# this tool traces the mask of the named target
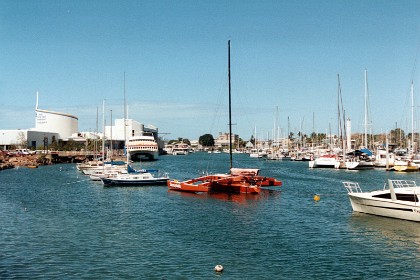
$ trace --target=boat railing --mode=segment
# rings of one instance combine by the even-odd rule
[[[410,188],[417,187],[416,182],[411,180],[391,180],[394,187],[395,188]]]
[[[359,183],[355,182],[343,182],[345,188],[347,189],[348,193],[361,193],[362,191],[359,185]]]

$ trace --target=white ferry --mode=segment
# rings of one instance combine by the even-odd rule
[[[143,133],[143,135],[129,137],[127,145],[127,151],[129,155],[130,160],[134,161],[147,160],[157,160],[159,152],[158,151],[158,144],[154,137],[152,133]]]
[[[184,143],[178,143],[176,144],[175,144],[172,150],[172,155],[187,155],[189,154],[191,149],[189,145]]]

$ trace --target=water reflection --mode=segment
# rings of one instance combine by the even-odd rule
[[[266,189],[261,189],[260,194],[242,194],[220,193],[196,193],[180,192],[168,190],[168,194],[171,195],[185,197],[192,197],[197,199],[212,200],[219,200],[236,203],[238,204],[245,205],[253,203],[256,201],[263,201],[273,197],[280,197],[282,191],[278,190]]]
[[[355,237],[368,238],[367,241],[380,242],[385,242],[385,244],[399,249],[417,249],[416,257],[420,259],[420,227],[419,223],[415,222],[396,219],[360,213],[354,212],[350,219],[351,230],[355,233]]]

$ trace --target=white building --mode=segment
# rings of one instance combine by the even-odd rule
[[[35,128],[20,130],[0,130],[0,147],[5,150],[10,148],[10,146],[25,148],[29,147],[34,149],[50,145],[53,142],[66,139],[72,137],[72,135],[77,135],[78,131],[78,118],[72,115],[52,111],[44,110],[38,108],[38,93],[37,98],[35,112],[36,110]]]
[[[36,108],[36,121],[35,128],[31,130],[42,132],[53,132],[58,134],[58,139],[66,139],[70,137],[74,134],[78,132],[78,118],[72,115],[51,111],[43,110]]]
[[[126,123],[125,128],[125,134],[124,131],[124,119],[115,119],[115,125],[109,126],[105,126],[105,139],[110,139],[118,141],[125,141],[125,136],[128,140],[128,137],[141,135],[145,132],[152,133],[154,134],[156,141],[158,136],[158,130],[155,126],[149,125],[145,125],[136,121],[132,119],[126,119],[125,122]]]
[[[152,133],[154,137],[158,144],[159,151],[163,151],[164,142],[159,139],[158,134],[158,128],[152,125],[145,125],[141,123],[132,119],[125,119],[125,126],[124,125],[124,119],[116,119],[113,125],[109,126],[105,126],[105,137],[106,141],[112,140],[112,149],[122,149],[124,146],[125,140],[133,136],[139,136],[145,133]],[[126,131],[124,133],[124,126]]]

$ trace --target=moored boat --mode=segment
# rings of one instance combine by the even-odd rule
[[[129,154],[129,158],[134,161],[139,161],[144,159],[149,160],[158,160],[158,144],[154,137],[152,133],[143,132],[143,134],[139,135],[133,136],[128,139],[127,150]]]
[[[353,211],[376,215],[414,221],[420,222],[420,187],[416,185],[416,181],[400,180],[388,180],[388,188],[384,187],[383,189],[370,192],[363,192],[357,182],[343,182],[344,185],[348,192]]]
[[[337,155],[333,154],[324,154],[313,160],[309,161],[309,167],[312,168],[338,168],[338,167],[340,164],[340,162]]]
[[[165,185],[169,179],[168,175],[165,174],[154,176],[150,170],[140,170],[142,171],[130,172],[124,174],[120,173],[114,176],[110,177],[102,177],[100,178],[104,186],[140,186],[161,185]]]
[[[351,161],[346,161],[346,168],[349,170],[361,170],[372,169],[376,166],[374,166],[374,162],[370,161],[362,160],[349,160]]]
[[[371,158],[373,155],[371,151],[367,149],[363,149],[359,150],[356,150],[347,154],[347,158],[345,164],[347,169],[350,170],[361,170],[372,169],[376,166],[374,166],[374,162]]]
[[[240,193],[259,194],[261,187],[278,186],[282,185],[281,181],[279,181],[273,178],[261,176],[259,174],[259,169],[239,168],[232,168],[230,174],[217,174],[207,175],[181,182],[177,180],[169,180],[167,184],[169,189],[171,190],[196,193],[201,192],[220,193],[218,192],[231,193]]]
[[[259,176],[259,169],[241,168],[232,168],[232,137],[228,137],[229,141],[230,167],[230,174],[216,174],[203,176],[196,178],[180,182],[176,180],[170,180],[167,184],[169,189],[172,190],[188,192],[198,192],[221,193],[247,193],[256,194],[260,193],[261,186],[281,186],[281,181],[271,178]],[[229,135],[232,135],[231,108],[231,96],[230,63],[230,39],[228,42],[228,66],[229,88]]]
[[[393,169],[398,172],[415,172],[419,171],[419,167],[411,160],[410,159],[406,159],[404,160],[395,160]]]
[[[376,166],[374,167],[380,167],[384,168],[389,167],[389,168],[394,166],[395,160],[395,154],[391,152],[389,152],[383,149],[378,149],[376,153],[374,165]]]
[[[128,142],[125,135],[126,152],[127,162],[127,173],[120,173],[114,176],[110,177],[101,177],[101,180],[104,186],[134,186],[157,185],[165,185],[169,177],[167,173],[159,174],[157,170],[144,170],[146,169],[139,170],[135,170],[130,166],[129,161],[130,153],[127,148],[127,144]],[[124,110],[126,110],[125,91],[125,75],[124,78]],[[124,112],[124,125],[126,122],[126,115]],[[133,144],[138,143],[136,141],[131,143]],[[151,173],[158,173],[157,176]],[[151,139],[149,139],[152,143]]]

